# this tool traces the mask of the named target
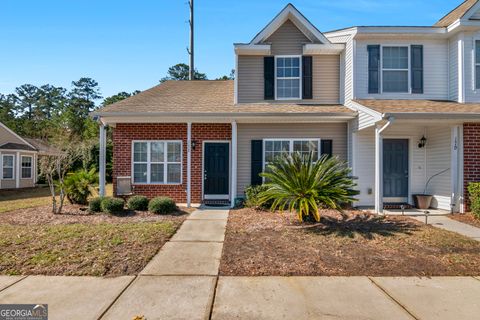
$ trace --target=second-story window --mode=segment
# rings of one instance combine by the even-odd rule
[[[409,91],[409,85],[408,81],[409,77],[409,58],[408,47],[395,47],[383,47],[382,56],[383,59],[382,64],[382,84],[383,92],[389,93],[401,93]]]
[[[281,100],[289,100],[301,99],[301,56],[276,56],[276,99]]]

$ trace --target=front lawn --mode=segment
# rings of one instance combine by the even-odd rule
[[[384,218],[359,212],[348,212],[348,217],[344,222],[340,215],[333,211],[322,212],[323,216],[319,224],[299,224],[293,214],[284,214],[244,209],[230,211],[219,274],[229,276],[314,276],[431,276],[480,275],[480,243],[455,233],[435,228],[405,217],[394,217]]]
[[[116,216],[104,214],[89,214],[78,207],[68,205],[65,211],[68,214],[52,215],[50,206],[44,206],[7,212],[0,215],[0,274],[15,275],[32,275],[36,274],[47,275],[79,275],[110,276],[131,275],[136,274],[144,268],[149,261],[175,232],[186,217],[186,212],[179,211],[172,215],[156,215],[151,213],[128,211],[123,216]]]
[[[51,204],[51,199],[50,191],[48,187],[38,187],[36,188],[15,189],[7,190],[0,190],[0,213],[11,211],[19,209],[29,208],[48,205]],[[106,195],[112,195],[113,189],[112,183],[111,184],[106,185]]]

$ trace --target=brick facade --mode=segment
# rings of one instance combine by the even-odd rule
[[[144,195],[150,198],[157,196],[169,196],[179,203],[186,203],[187,161],[187,124],[180,123],[178,124],[117,124],[113,131],[113,180],[114,190],[116,190],[116,177],[121,176],[132,176],[131,170],[132,140],[182,140],[183,165],[182,166],[182,183],[178,185],[164,185],[160,184],[140,185],[134,185],[134,193]],[[202,167],[203,141],[208,140],[231,141],[231,124],[192,124],[192,141],[195,141],[196,146],[192,153],[192,162],[191,199],[193,203],[200,203],[202,200]]]
[[[480,123],[465,123],[463,127],[464,156],[464,184],[465,206],[466,204],[465,210],[468,211],[469,198],[468,193],[467,187],[470,182],[480,182]]]

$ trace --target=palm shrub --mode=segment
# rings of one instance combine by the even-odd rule
[[[261,204],[272,200],[271,210],[284,210],[295,211],[300,221],[313,218],[316,222],[320,221],[319,208],[327,208],[339,210],[344,206],[357,200],[353,197],[359,193],[354,189],[356,185],[351,176],[351,171],[345,163],[337,158],[325,155],[315,162],[312,153],[304,156],[297,152],[290,155],[283,156],[267,166],[267,171],[261,174],[266,180],[265,189],[259,196]]]
[[[470,203],[470,208],[472,212],[472,213],[476,218],[480,219],[480,182],[475,182],[473,183],[469,183],[468,188],[469,197]]]
[[[88,202],[88,197],[91,196],[95,188],[98,183],[98,176],[94,168],[88,171],[86,170],[80,170],[74,173],[70,173],[64,181],[67,199],[73,204],[77,204],[86,205]]]

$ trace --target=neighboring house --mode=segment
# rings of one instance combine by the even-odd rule
[[[169,81],[125,100],[102,108],[94,114],[101,124],[101,143],[105,147],[105,125],[113,127],[114,159],[113,186],[120,177],[130,179],[136,193],[149,196],[168,195],[180,203],[199,203],[207,201],[231,201],[244,196],[245,186],[262,183],[259,174],[273,157],[283,152],[313,152],[317,155],[333,154],[347,161],[358,178],[359,206],[374,206],[377,212],[382,212],[384,203],[412,203],[412,194],[423,192],[426,182],[435,174],[446,171],[429,182],[427,192],[434,195],[433,207],[457,211],[465,210],[465,189],[469,181],[480,180],[480,2],[467,1],[432,26],[418,27],[355,27],[323,33],[310,23],[293,5],[289,4],[247,44],[235,44],[236,77],[235,81]],[[105,148],[101,148],[101,158],[105,158]],[[104,159],[101,177],[104,181]]]
[[[37,176],[36,161],[38,154],[37,149],[29,142],[15,133],[3,124],[0,122],[0,166],[2,170],[0,176],[0,189],[26,188],[35,186]]]
[[[40,156],[47,155],[58,154],[58,150],[50,146],[41,140],[37,139],[22,138],[0,122],[0,189],[30,188],[36,185],[38,168],[37,163]]]

